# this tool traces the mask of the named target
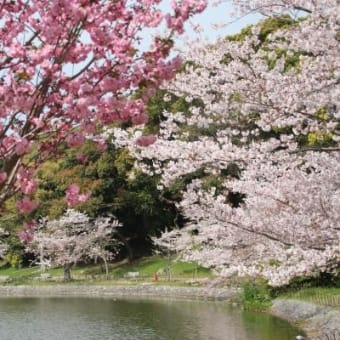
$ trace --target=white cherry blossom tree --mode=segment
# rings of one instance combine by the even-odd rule
[[[35,230],[31,238],[27,244],[27,249],[35,253],[39,258],[40,264],[47,260],[54,266],[63,266],[64,270],[64,280],[68,281],[71,280],[71,267],[80,261],[84,261],[98,257],[104,260],[106,271],[106,277],[108,277],[108,262],[115,254],[106,248],[110,244],[117,247],[119,243],[118,240],[113,244],[112,239],[116,229],[120,225],[117,220],[107,217],[100,217],[92,221],[87,215],[69,208],[59,220],[47,221]]]
[[[193,43],[186,53],[187,66],[166,88],[168,92],[165,100],[183,97],[191,104],[188,112],[164,112],[158,140],[147,148],[135,146],[136,132],[114,130],[115,143],[129,148],[138,161],[138,167],[147,173],[161,175],[160,187],[170,187],[176,180],[192,177],[183,192],[178,207],[191,222],[183,228],[165,233],[158,242],[162,245],[170,244],[187,258],[215,268],[220,275],[237,275],[263,276],[273,285],[287,284],[294,276],[317,274],[321,271],[330,271],[339,267],[340,257],[340,115],[339,0],[323,1],[268,1],[234,1],[236,8],[243,13],[255,10],[274,17],[246,30],[244,34],[220,40],[217,44],[208,46]],[[306,16],[288,16],[289,10],[298,10]],[[144,146],[155,141],[151,141],[137,144]],[[191,176],[201,170],[201,175]]]
[[[7,236],[9,234],[2,228],[0,228],[0,259],[3,258],[3,257],[6,253],[8,249],[8,245],[1,239],[3,236]]]

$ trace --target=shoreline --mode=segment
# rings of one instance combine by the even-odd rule
[[[312,303],[299,300],[285,299],[277,299],[273,301],[273,305],[268,310],[271,314],[287,320],[301,329],[305,332],[308,338],[313,339],[319,338],[322,339],[329,339],[340,340],[340,310],[325,306],[323,306]]]
[[[0,286],[0,298],[13,297],[53,297],[57,298],[74,297],[104,298],[158,299],[189,300],[218,301],[226,303],[233,303],[239,298],[240,290],[236,288],[183,287],[175,286],[134,285],[128,286],[119,285],[115,286],[95,285],[58,285],[34,286],[23,285],[19,286],[14,286],[6,285]],[[275,299],[271,307],[266,310],[266,312],[286,320],[306,333],[306,335],[312,339],[316,337],[336,334],[335,339],[340,339],[340,311],[330,307],[322,306],[298,300],[282,299]]]
[[[229,302],[233,302],[239,295],[239,290],[231,288],[226,289],[220,288],[194,287],[165,286],[137,285],[126,286],[120,285],[115,286],[95,285],[57,285],[35,286],[22,285],[20,286],[9,286],[0,286],[0,298],[3,297],[95,297],[99,298],[103,297],[114,298],[160,298],[206,300]]]

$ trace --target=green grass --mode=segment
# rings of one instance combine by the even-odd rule
[[[260,310],[265,309],[271,305],[272,298],[291,299],[300,300],[326,306],[340,308],[340,287],[301,287],[300,289],[296,289],[284,293],[272,295],[269,287],[264,282],[244,282],[242,285],[241,303],[244,308],[254,310]]]
[[[1,267],[0,270],[0,275],[4,276],[8,276],[14,279],[15,278],[27,278],[31,277],[35,275],[39,275],[38,270],[39,272],[39,268],[35,267],[18,269],[17,268],[7,267]]]
[[[283,298],[296,299],[312,302],[317,304],[331,306],[335,307],[340,308],[340,287],[310,287],[308,288],[303,288],[295,292],[287,293],[279,297]]]
[[[119,265],[115,264],[111,264],[109,273],[110,281],[105,280],[105,275],[103,265],[81,265],[73,267],[71,272],[74,280],[70,283],[85,284],[137,284],[147,282],[153,282],[155,273],[158,272],[158,284],[168,284],[172,285],[187,284],[189,280],[196,281],[206,278],[210,278],[213,274],[208,269],[201,267],[194,263],[178,261],[172,261],[168,262],[168,259],[157,256],[146,258],[134,262]],[[53,268],[46,271],[55,279],[51,282],[44,282],[37,280],[41,273],[38,266],[18,269],[2,265],[0,264],[0,276],[10,276],[10,283],[1,283],[5,284],[17,285],[22,284],[31,284],[38,285],[55,283],[55,281],[62,281],[63,275],[63,268]],[[139,277],[132,279],[126,277],[128,272],[139,272]],[[171,281],[168,281],[167,268],[170,263]]]
[[[39,277],[41,273],[40,268],[36,266],[25,268],[15,268],[7,266],[0,266],[0,276],[9,276],[10,280],[9,284],[17,285],[24,284],[30,284],[34,283],[35,284],[40,282],[34,278]],[[56,278],[63,278],[63,268],[52,268],[45,272],[50,274]],[[82,269],[78,268],[74,268],[72,272],[76,275]]]
[[[175,261],[171,260],[170,262],[165,258],[155,256],[155,257],[146,258],[130,264],[126,264],[112,270],[111,273],[116,277],[121,278],[125,276],[128,272],[139,272],[142,278],[148,278],[153,279],[154,273],[159,272],[159,278],[162,279],[167,278],[166,269],[167,271],[168,264],[170,264],[170,269],[172,279],[186,279],[204,278],[212,276],[210,270],[199,266],[195,263],[189,262]]]

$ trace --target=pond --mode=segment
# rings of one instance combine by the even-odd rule
[[[242,311],[237,307],[229,306],[223,303],[199,301],[136,300],[128,299],[70,298],[0,298],[0,340],[116,340],[207,340],[292,340],[300,333],[286,322],[267,314]]]

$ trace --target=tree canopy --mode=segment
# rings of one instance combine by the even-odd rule
[[[202,46],[199,42],[192,44],[185,56],[186,66],[165,88],[164,100],[172,103],[181,97],[187,104],[175,113],[171,108],[162,112],[158,140],[148,148],[136,147],[130,138],[136,134],[136,128],[130,132],[117,129],[113,131],[115,143],[129,148],[139,162],[139,168],[147,174],[162,174],[161,185],[169,188],[182,180],[181,199],[177,206],[189,221],[185,228],[165,233],[158,243],[181,252],[187,258],[215,268],[222,276],[239,275],[264,276],[274,285],[286,284],[293,276],[313,274],[326,270],[332,271],[339,266],[340,187],[339,183],[340,149],[339,110],[340,106],[339,65],[339,48],[338,1],[303,1],[305,17],[295,18],[287,14],[287,10],[302,7],[299,1],[255,1],[249,2],[235,1],[245,10],[246,3],[256,7],[261,5],[264,12],[273,17],[246,29],[241,34],[221,40],[216,44]]]
[[[135,124],[144,123],[147,119],[145,104],[158,86],[166,79],[170,79],[180,62],[179,58],[169,56],[175,35],[183,33],[183,24],[194,14],[203,11],[206,5],[205,1],[173,1],[171,11],[166,13],[160,9],[159,0],[125,1],[96,1],[84,0],[66,1],[35,0],[31,1],[3,1],[0,6],[0,96],[2,104],[0,114],[0,206],[9,197],[16,195],[17,207],[20,213],[27,214],[37,208],[38,202],[32,197],[38,185],[33,176],[35,171],[44,160],[59,155],[66,149],[81,146],[89,135],[97,141],[99,149],[105,147],[98,133],[102,127],[116,121],[130,121]],[[159,27],[165,23],[167,31],[164,36],[154,35],[149,47],[141,47],[142,34],[145,30]],[[78,186],[72,186],[66,194],[70,202],[79,203],[87,198],[86,193],[80,193]],[[133,95],[138,91],[138,96]]]

